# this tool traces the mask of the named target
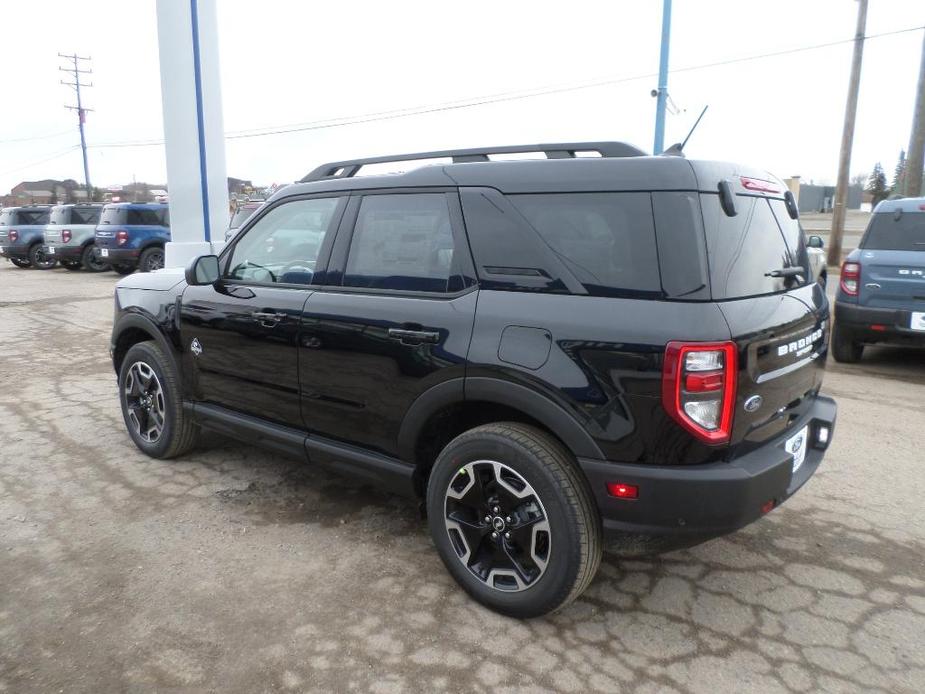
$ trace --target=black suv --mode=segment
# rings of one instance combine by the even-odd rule
[[[623,143],[570,143],[428,153],[326,164],[274,196],[247,222],[220,256],[201,256],[181,275],[167,271],[123,279],[118,285],[111,347],[126,427],[138,447],[152,457],[169,458],[190,450],[201,427],[292,454],[374,485],[424,500],[434,543],[451,575],[478,601],[505,614],[527,617],[558,609],[579,595],[596,573],[604,537],[614,533],[720,535],[749,524],[786,500],[812,476],[832,439],[837,404],[819,394],[828,345],[829,307],[824,293],[812,278],[793,199],[779,180],[762,171],[674,156],[651,156]],[[438,160],[402,174],[355,176],[368,163]],[[491,157],[532,152],[535,160]]]

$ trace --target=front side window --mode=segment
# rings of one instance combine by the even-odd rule
[[[373,195],[364,197],[360,206],[347,260],[343,286],[445,293],[450,290],[454,251],[454,243],[447,199],[444,193],[425,193],[421,194]]]
[[[609,296],[637,296],[641,293],[660,294],[662,290],[655,236],[651,198],[649,193],[628,193],[522,194],[508,197],[552,250],[591,294]]]
[[[327,234],[331,232],[340,197],[292,200],[272,208],[262,216],[247,230],[234,247],[226,275],[230,279],[260,283],[311,284],[322,244]]]

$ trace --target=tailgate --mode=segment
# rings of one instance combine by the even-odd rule
[[[904,309],[921,311],[925,309],[925,251],[875,250],[863,250],[860,257],[861,277],[859,293],[859,305],[875,308]]]
[[[745,441],[755,444],[765,441],[787,429],[811,403],[822,382],[828,338],[828,303],[818,285],[809,285],[786,293],[718,303],[727,321],[732,337],[738,348],[739,368],[732,434],[730,443],[734,446]]]

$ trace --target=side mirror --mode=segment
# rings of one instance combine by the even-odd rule
[[[204,286],[213,284],[219,280],[219,263],[217,255],[203,255],[195,258],[187,267],[185,271],[185,276],[187,284],[193,286]]]
[[[824,241],[819,235],[813,235],[809,237],[807,244],[808,247],[813,248],[824,249]]]

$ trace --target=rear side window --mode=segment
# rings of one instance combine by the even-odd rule
[[[701,199],[710,270],[712,294],[715,300],[732,299],[784,291],[787,287],[784,278],[768,277],[767,273],[790,265],[790,252],[766,198],[737,195],[738,214],[734,217],[727,216],[721,208],[718,194],[702,194]]]
[[[44,210],[19,210],[16,224],[25,226],[32,225],[44,225],[48,223],[50,216],[50,212],[49,208]]]
[[[895,214],[887,213],[879,213],[873,215],[867,232],[860,246],[865,249],[878,250],[925,251],[925,213],[902,212],[897,219]]]
[[[422,194],[372,195],[364,197],[360,205],[348,255],[343,282],[344,286],[411,291],[442,292],[451,291],[450,283],[454,257],[454,243],[447,199],[444,193],[426,193]]]
[[[510,200],[574,276],[580,281],[589,294],[603,296],[638,296],[642,293],[662,297],[661,284],[650,193],[571,193],[510,195]]]
[[[71,217],[69,222],[61,222],[64,223],[69,223],[74,225],[83,224],[88,225],[92,224],[94,225],[98,223],[101,215],[101,208],[71,208]]]
[[[131,225],[164,226],[164,218],[162,210],[139,208],[128,208],[126,214],[124,224]]]

